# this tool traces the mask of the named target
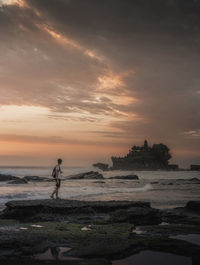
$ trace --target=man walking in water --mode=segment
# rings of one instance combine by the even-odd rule
[[[58,194],[58,192],[60,188],[61,184],[62,174],[61,167],[60,167],[62,163],[62,159],[58,159],[57,161],[58,163],[54,168],[52,174],[52,175],[54,178],[56,182],[56,186],[55,189],[50,197],[53,199],[54,199],[54,194],[56,194],[56,199],[59,199]]]

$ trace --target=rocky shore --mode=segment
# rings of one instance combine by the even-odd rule
[[[193,234],[200,238],[200,201],[191,201],[184,207],[167,210],[161,210],[152,208],[149,202],[119,201],[97,201],[45,200],[27,200],[25,201],[11,201],[6,204],[6,207],[0,216],[0,264],[8,264],[20,262],[20,264],[57,264],[98,265],[115,264],[115,260],[122,260],[127,257],[146,250],[170,253],[186,257],[191,257],[193,265],[199,264],[200,258],[200,244],[190,241],[190,235]],[[180,235],[185,236],[184,240],[179,238]]]
[[[9,184],[27,184],[29,182],[50,182],[54,180],[49,178],[44,177],[34,176],[27,176],[21,177],[21,178],[16,176],[4,174],[0,174],[0,182],[7,182]]]
[[[20,177],[9,175],[0,174],[0,182],[6,182],[9,184],[27,184],[30,182],[50,182],[55,181],[53,180],[55,179],[51,178],[36,176],[28,176]],[[87,172],[81,173],[73,175],[68,176],[63,178],[63,181],[68,180],[79,180],[88,179],[101,180],[105,179],[103,175],[97,171],[89,171]],[[132,174],[133,175],[114,176],[107,179],[122,179],[133,180],[137,180],[140,178],[136,175]]]

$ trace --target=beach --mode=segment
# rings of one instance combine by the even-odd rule
[[[74,180],[69,179],[70,175],[91,171],[97,171],[97,169],[92,167],[75,167],[73,168],[63,167],[63,180],[60,192],[61,198],[66,199],[89,200],[132,200],[149,201],[153,207],[160,208],[172,208],[185,205],[189,200],[200,200],[200,186],[195,179],[200,179],[200,171],[116,171],[118,170],[103,172],[98,170],[105,178],[102,182],[94,179]],[[6,202],[12,200],[37,199],[48,199],[54,187],[54,183],[50,182],[29,182],[26,184],[9,184],[6,182],[0,182],[0,208],[3,208]],[[51,171],[52,173],[52,167],[0,167],[0,174],[10,174],[22,178],[25,176],[35,176],[46,177],[52,180]],[[123,175],[127,175],[130,174],[136,174],[140,180],[112,179],[108,179],[111,177]]]

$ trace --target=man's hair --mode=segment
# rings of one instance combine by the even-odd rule
[[[57,160],[59,165],[60,164],[62,163],[62,159],[60,158]]]

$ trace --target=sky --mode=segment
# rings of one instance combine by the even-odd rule
[[[62,157],[66,166],[90,165],[95,162],[111,162],[110,157],[125,155],[133,144],[142,145],[145,138],[151,143],[164,143],[170,147],[173,158],[170,163],[177,163],[182,167],[187,167],[191,164],[200,164],[200,4],[200,0],[43,0],[0,0],[0,165],[37,165],[44,166],[52,164],[58,157]]]

